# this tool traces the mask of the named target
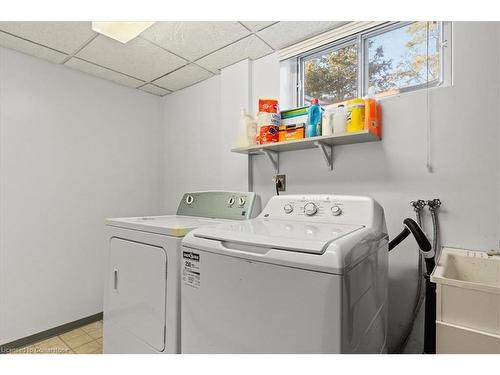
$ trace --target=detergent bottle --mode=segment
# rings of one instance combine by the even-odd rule
[[[315,137],[320,135],[320,122],[322,114],[322,111],[317,98],[311,99],[311,104],[308,110],[308,116],[306,126],[306,136],[307,138],[311,137]]]
[[[321,134],[322,136],[331,135],[333,132],[333,127],[335,111],[331,107],[324,110],[321,123],[322,124],[321,129]]]
[[[367,97],[365,99],[365,129],[369,131],[373,134],[379,138],[381,138],[381,107],[379,102],[375,98],[375,91],[373,87],[369,88]]]
[[[346,131],[346,124],[347,116],[344,104],[340,104],[335,111],[333,117],[333,133],[336,134],[345,133]]]

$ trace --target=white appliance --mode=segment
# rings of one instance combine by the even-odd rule
[[[241,220],[255,217],[260,211],[260,201],[254,193],[211,191],[184,194],[177,211],[177,215],[110,219],[106,221],[109,233],[108,256],[104,305],[104,353],[180,353],[180,280],[181,239],[190,231],[197,227],[236,220]]]
[[[183,251],[185,255],[183,273],[197,272],[199,277],[195,280],[185,279],[182,285],[182,353],[386,353],[387,321],[388,239],[383,210],[373,199],[366,197],[331,195],[288,195],[273,197],[257,219],[199,228],[189,233],[183,240]]]

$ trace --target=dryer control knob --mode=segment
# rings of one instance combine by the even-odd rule
[[[312,202],[309,202],[305,204],[304,209],[304,213],[308,216],[312,216],[316,214],[318,210],[318,208],[316,204]]]
[[[238,201],[238,205],[239,207],[243,207],[245,205],[246,201],[244,197],[239,197]]]
[[[288,214],[292,213],[294,209],[292,205],[290,204],[285,204],[283,208],[285,213]]]
[[[235,202],[235,198],[234,197],[230,197],[227,202],[227,203],[229,207],[233,206]]]
[[[185,199],[186,204],[191,205],[194,201],[194,197],[191,195],[187,195]]]
[[[342,211],[341,207],[340,207],[336,205],[335,205],[331,207],[331,211],[334,216],[338,216],[341,215]]]

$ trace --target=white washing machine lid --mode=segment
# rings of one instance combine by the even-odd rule
[[[360,225],[339,224],[325,223],[261,219],[254,219],[238,222],[234,222],[208,227],[198,228],[194,233],[195,237],[221,241],[221,242],[234,243],[249,246],[269,248],[297,252],[303,252],[315,254],[322,254],[331,242],[365,227]]]
[[[226,223],[230,220],[189,216],[173,215],[166,215],[164,216],[154,216],[106,219],[106,224],[110,226],[136,230],[152,233],[154,233],[176,237],[183,237],[189,232],[194,229],[202,226]]]

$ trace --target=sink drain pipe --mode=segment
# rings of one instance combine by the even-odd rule
[[[424,354],[436,354],[436,348],[436,285],[430,281],[430,275],[434,267],[430,268],[432,269],[427,268],[427,272],[424,276],[425,280],[426,295],[425,304],[425,326],[424,349]],[[433,245],[434,259],[438,259],[440,252],[440,238],[439,223],[437,215],[437,212],[442,202],[438,199],[434,199],[426,202],[426,203],[429,208],[431,215],[433,227]]]
[[[412,233],[419,247],[425,262],[426,268],[426,272],[424,275],[426,296],[425,301],[424,346],[424,354],[435,354],[436,330],[435,322],[436,318],[436,286],[430,280],[430,276],[435,266],[434,254],[434,249],[418,224],[410,218],[405,218],[403,222],[404,227],[401,233],[397,235],[394,239],[389,242],[389,251],[391,251]]]

